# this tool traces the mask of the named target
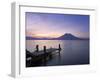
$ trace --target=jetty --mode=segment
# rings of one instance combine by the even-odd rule
[[[42,62],[46,62],[49,58],[53,57],[51,56],[58,53],[60,55],[61,50],[62,50],[60,45],[59,43],[58,48],[48,48],[48,50],[46,46],[43,46],[43,50],[39,50],[39,45],[36,45],[36,48],[34,52],[29,52],[31,51],[26,50],[26,62],[32,64],[33,63]]]

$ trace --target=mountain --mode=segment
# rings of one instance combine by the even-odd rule
[[[57,39],[62,40],[80,40],[82,38],[79,38],[71,34],[67,33],[63,35],[57,38]]]
[[[29,40],[90,40],[87,38],[80,38],[73,35],[69,33],[65,33],[65,34],[59,37],[55,38],[41,38],[31,37],[27,36],[26,39]]]

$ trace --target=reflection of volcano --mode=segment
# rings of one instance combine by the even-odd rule
[[[80,38],[75,36],[71,34],[66,33],[66,34],[63,35],[59,37],[55,38],[41,38],[31,37],[27,36],[26,39],[29,40],[90,40],[87,38]]]

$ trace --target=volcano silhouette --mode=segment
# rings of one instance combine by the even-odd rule
[[[82,38],[79,38],[69,33],[67,33],[63,35],[57,38],[57,39],[64,40],[78,40]]]

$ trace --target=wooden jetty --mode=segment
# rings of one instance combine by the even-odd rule
[[[61,48],[60,43],[58,47],[59,48],[51,48],[47,49],[46,46],[43,46],[43,50],[39,50],[39,45],[36,45],[36,50],[34,52],[30,52],[26,50],[26,61],[31,61],[31,64],[33,62],[42,61],[46,61],[48,57],[52,56],[54,54],[59,53],[60,55]]]

